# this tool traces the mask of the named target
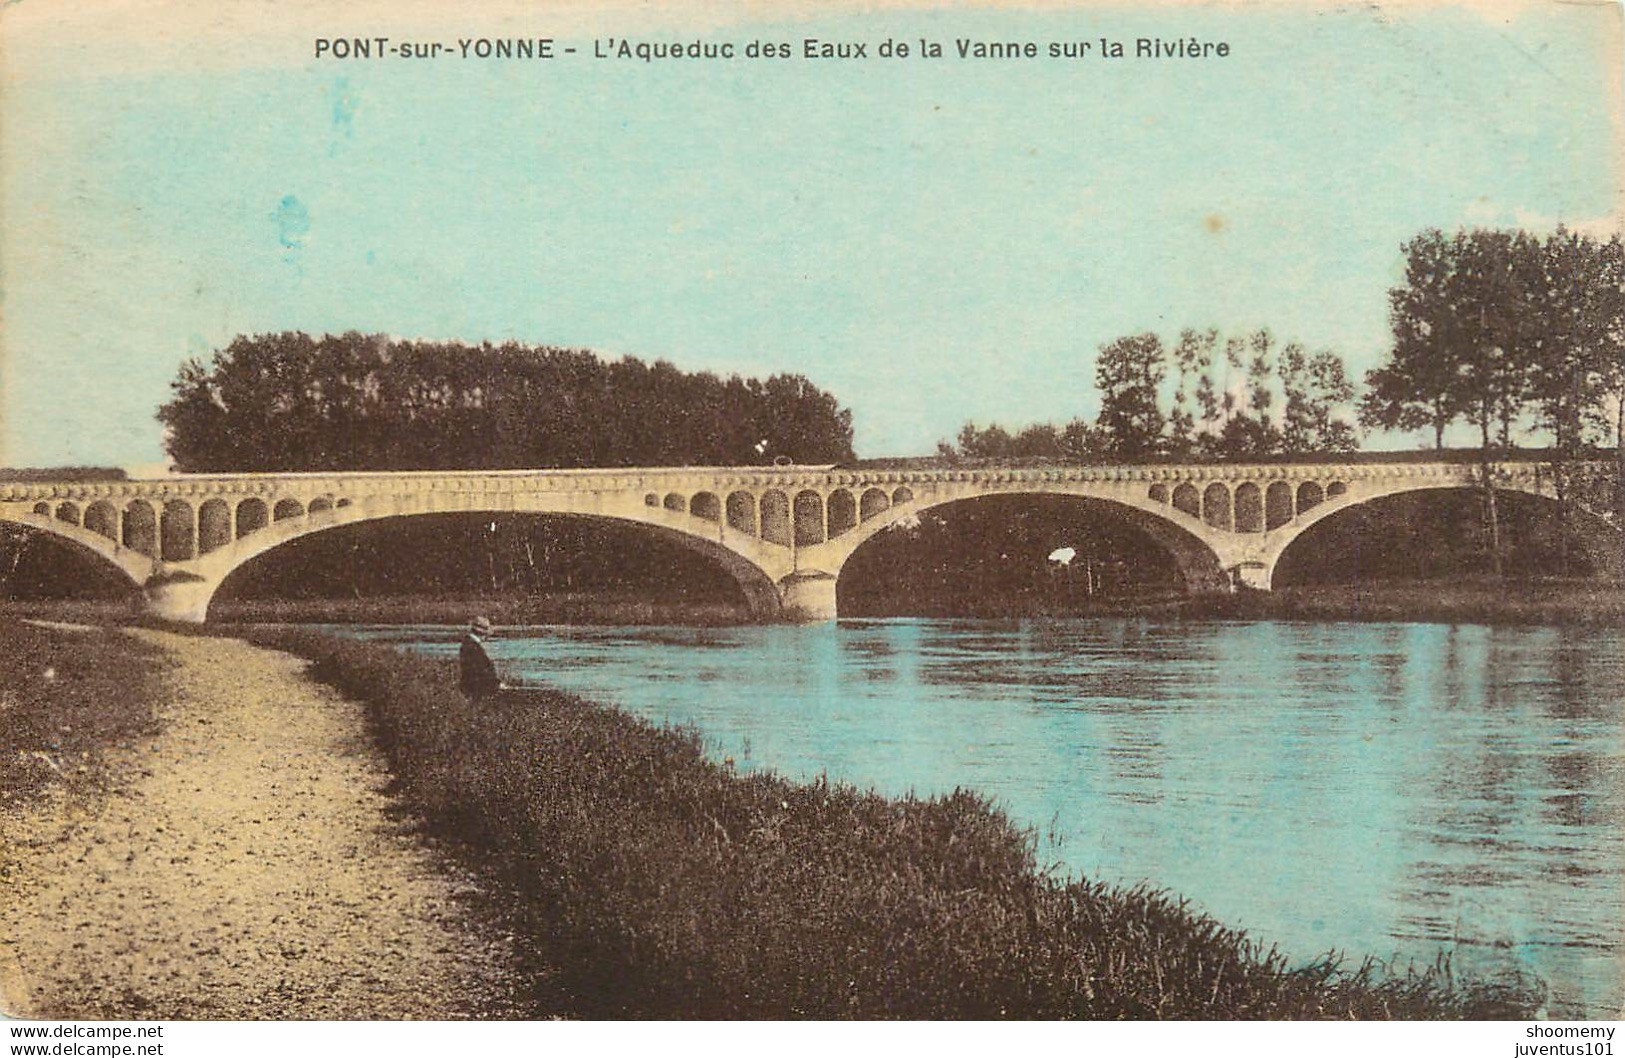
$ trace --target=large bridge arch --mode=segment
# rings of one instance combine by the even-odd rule
[[[776,613],[780,601],[773,581],[762,567],[716,540],[646,518],[601,513],[474,506],[454,510],[376,511],[355,505],[329,512],[316,522],[290,518],[244,536],[195,563],[203,574],[195,585],[181,587],[201,621],[218,591],[230,578],[289,545],[332,531],[388,522],[448,515],[474,517],[522,516],[606,522],[635,528],[696,554],[728,574],[738,586],[748,609],[755,617]],[[687,518],[687,514],[662,507],[656,510]],[[347,512],[343,517],[336,516],[339,510]]]
[[[155,564],[151,558],[124,548],[97,531],[54,516],[35,514],[13,517],[0,514],[0,523],[22,527],[69,549],[92,562],[96,568],[104,570],[126,584],[133,591],[140,588],[152,573]]]
[[[1396,486],[1368,493],[1351,491],[1329,498],[1298,519],[1291,534],[1272,547],[1267,560],[1272,571],[1284,568],[1290,573],[1303,550],[1323,541],[1323,533],[1334,524],[1363,513],[1391,519],[1398,528],[1399,514],[1389,515],[1383,508],[1411,499],[1438,501],[1442,514],[1448,501],[1475,502],[1483,496],[1480,487],[1466,482],[1457,483],[1425,482],[1410,486]],[[1570,509],[1569,537],[1595,571],[1616,579],[1625,579],[1625,532],[1591,511],[1575,506]],[[1558,500],[1531,481],[1515,480],[1497,486],[1496,492],[1509,500],[1521,501],[1555,516]],[[1510,503],[1502,511],[1504,532],[1512,526]],[[1437,533],[1429,533],[1430,543],[1438,546]]]
[[[1198,592],[1225,587],[1229,584],[1218,553],[1196,533],[1166,517],[1163,511],[1148,504],[1142,506],[1129,497],[1104,496],[1084,488],[1035,490],[1011,489],[943,495],[906,502],[876,514],[867,522],[825,545],[823,550],[809,550],[802,559],[810,565],[823,559],[826,568],[814,567],[812,572],[829,574],[839,595],[839,578],[856,556],[884,540],[887,530],[904,525],[924,514],[997,502],[1025,503],[1035,508],[1048,504],[1070,504],[1093,515],[1113,520],[1145,536],[1172,562],[1187,591]]]

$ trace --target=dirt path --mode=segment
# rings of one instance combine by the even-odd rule
[[[301,660],[236,641],[138,630],[130,633],[163,648],[177,662],[167,678],[162,735],[112,760],[118,791],[93,805],[48,801],[18,818],[0,818],[14,864],[0,882],[0,987],[10,1011],[38,1017],[257,1019],[447,1018],[474,1015],[498,997],[510,960],[506,945],[479,927],[466,906],[471,885],[453,879],[390,815],[383,767],[367,740],[360,708],[303,676]]]

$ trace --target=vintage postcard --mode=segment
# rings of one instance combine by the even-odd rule
[[[1194,3],[393,3],[8,0],[0,26],[0,1008],[15,1018],[137,1021],[446,1019],[1437,1019],[1509,1022],[1492,1045],[1601,1047],[1625,1004],[1625,373],[1621,7],[1603,2]]]

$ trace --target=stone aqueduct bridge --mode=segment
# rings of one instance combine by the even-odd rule
[[[997,469],[856,469],[804,466],[467,472],[408,472],[188,475],[149,479],[0,484],[0,518],[54,534],[116,566],[142,592],[148,611],[174,620],[202,622],[215,592],[230,572],[264,552],[306,535],[369,520],[447,512],[523,512],[573,515],[634,521],[710,557],[737,577],[754,612],[765,614],[791,607],[813,620],[836,617],[836,580],[856,548],[888,527],[941,504],[1000,495],[1072,496],[1107,505],[1169,550],[1192,589],[1223,589],[1237,583],[1266,589],[1283,550],[1315,523],[1352,505],[1409,491],[1473,486],[1474,467],[1451,463],[1358,463],[1345,465],[1179,465]],[[1551,496],[1537,464],[1506,464],[1502,488]]]

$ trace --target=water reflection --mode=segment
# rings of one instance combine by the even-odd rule
[[[801,777],[820,773],[893,793],[977,787],[1045,836],[1040,857],[1090,877],[1167,887],[1301,957],[1333,949],[1428,964],[1445,951],[1459,971],[1534,971],[1551,984],[1554,1014],[1617,1014],[1621,1007],[1621,924],[1625,922],[1625,702],[1625,634],[1614,630],[1492,629],[1471,626],[1254,623],[1164,624],[1137,620],[998,623],[892,620],[814,627],[714,629],[544,629],[496,641],[494,651],[508,670],[705,732],[719,756]],[[451,629],[364,629],[364,633],[450,655]]]

